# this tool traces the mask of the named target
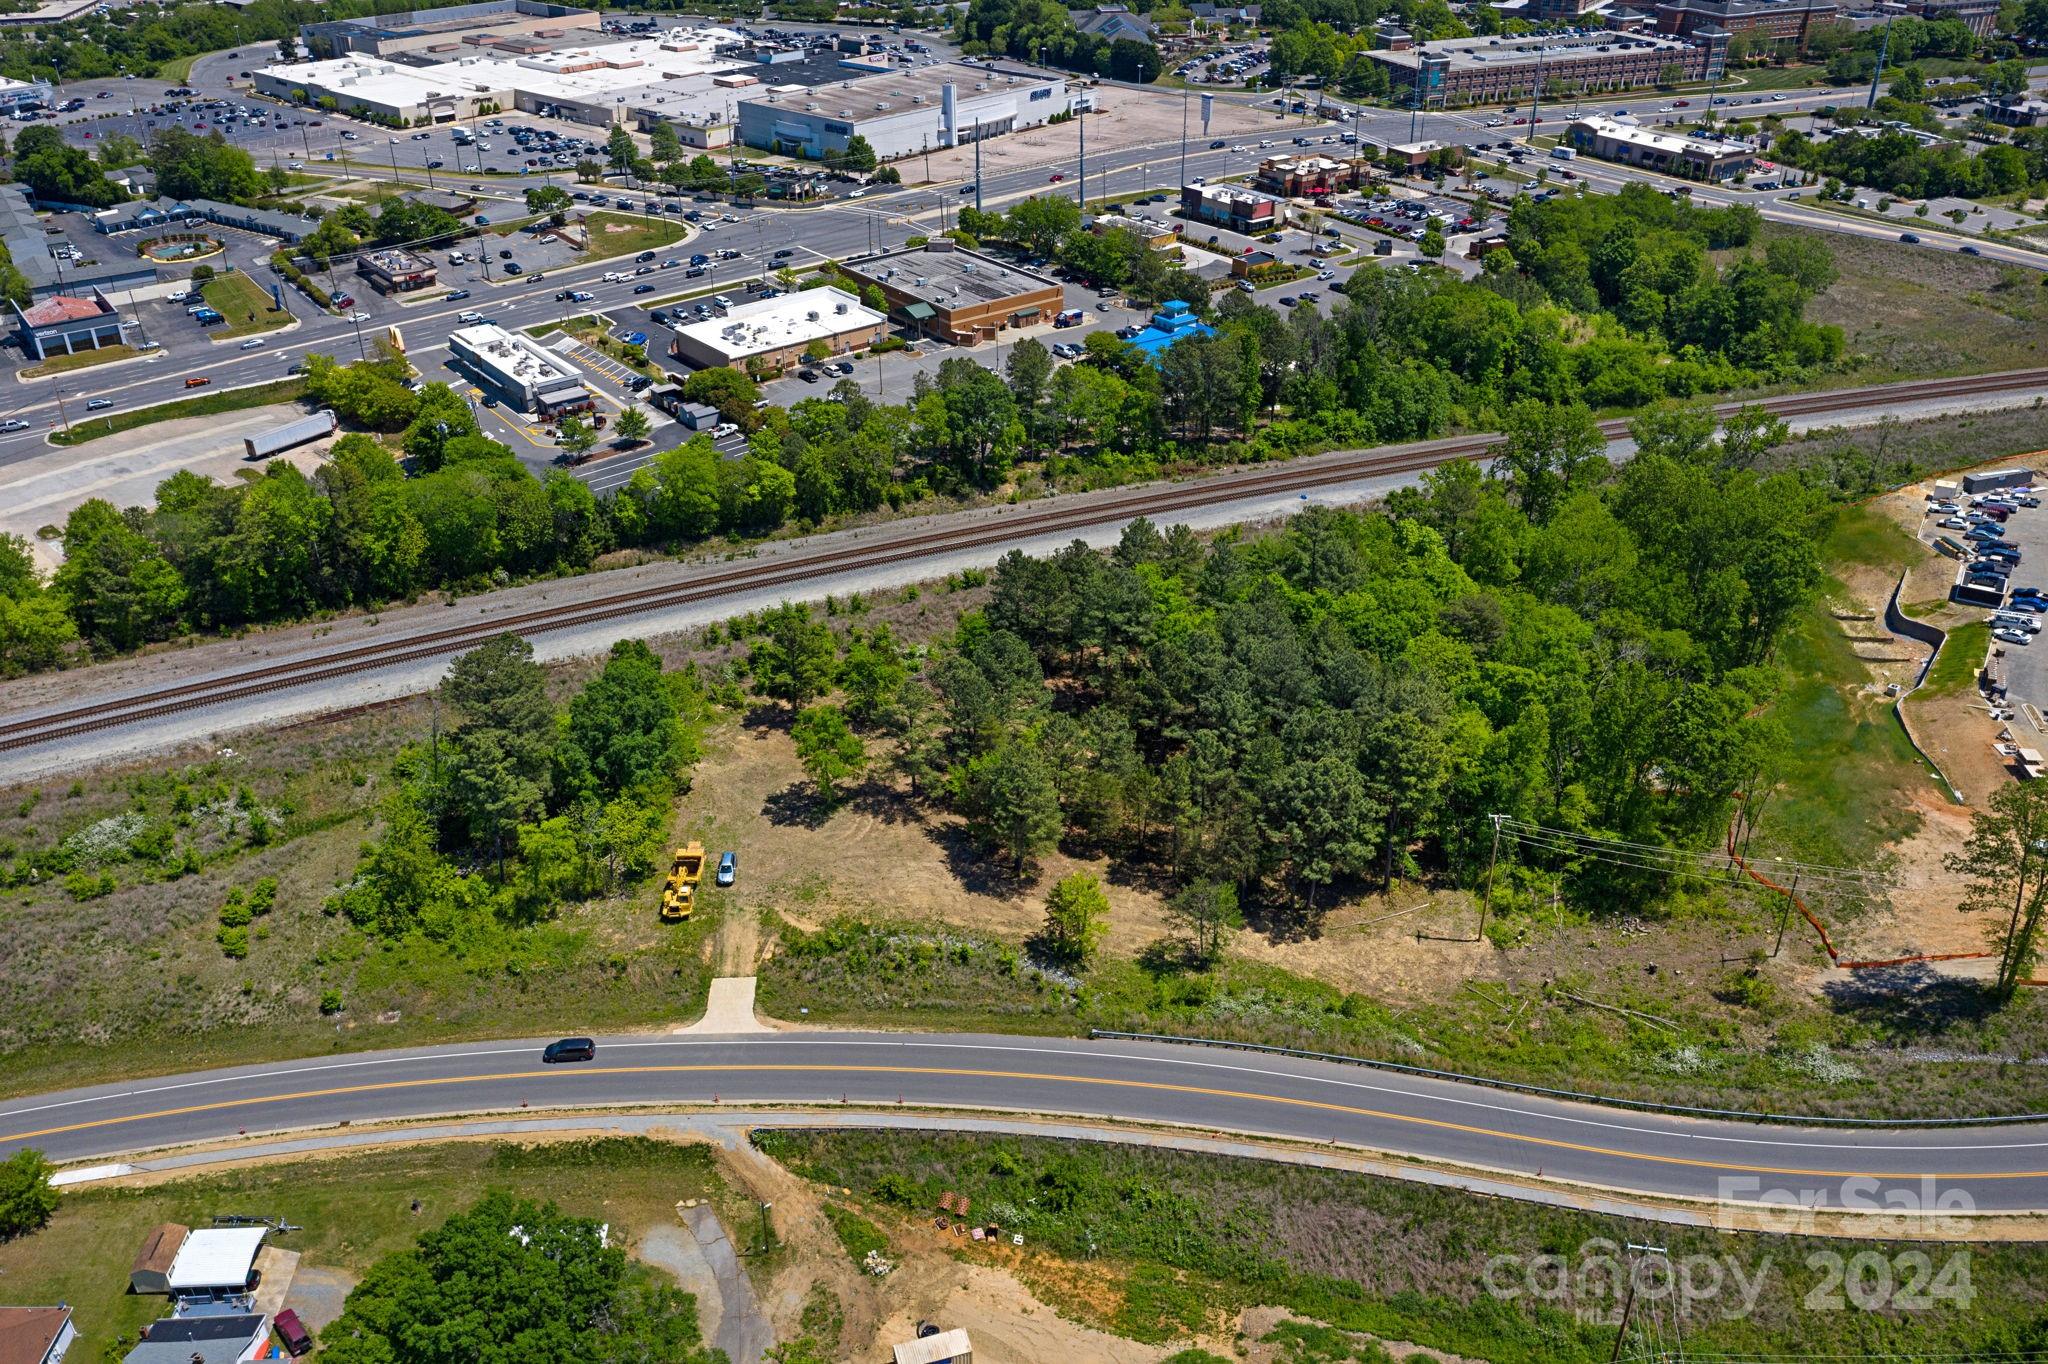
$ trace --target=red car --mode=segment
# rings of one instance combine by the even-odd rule
[[[1065,178],[1063,173],[1055,173],[1050,178],[1049,183],[1061,183]]]
[[[286,1351],[293,1357],[304,1355],[312,1349],[314,1342],[312,1337],[293,1310],[285,1309],[278,1312],[273,1319],[273,1329]]]

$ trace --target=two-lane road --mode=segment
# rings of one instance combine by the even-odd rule
[[[1709,1121],[1580,1105],[1345,1065],[1152,1043],[961,1035],[785,1033],[736,1037],[641,1037],[601,1040],[595,1062],[553,1066],[540,1063],[541,1041],[514,1041],[314,1059],[127,1083],[0,1103],[0,1153],[32,1144],[60,1161],[101,1159],[183,1144],[219,1142],[304,1128],[512,1110],[645,1105],[888,1106],[993,1110],[1186,1126],[1218,1132],[1329,1142],[1439,1163],[1655,1196],[1800,1203],[1825,1209],[1866,1204],[1925,1210],[2027,1211],[2048,1209],[2048,1125],[1912,1129],[1818,1128]]]

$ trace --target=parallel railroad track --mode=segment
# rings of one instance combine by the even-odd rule
[[[1154,517],[1248,495],[1297,492],[1367,477],[1423,471],[1458,458],[1483,456],[1498,437],[1481,434],[1256,466],[1174,485],[1144,488],[1074,506],[1031,509],[950,528],[930,529],[712,569],[675,585],[617,593],[284,660],[81,706],[0,722],[0,752],[141,722],[243,697],[343,678],[357,673],[461,652],[500,633],[542,634],[697,603],[735,592],[806,582],[848,568],[871,568],[945,552],[1018,542],[1141,515]],[[1763,405],[1782,417],[1854,410],[1874,403],[1946,398],[2048,385],[2048,368],[1922,381],[1767,399]],[[1627,421],[1613,420],[1600,424],[1609,439],[1626,435]],[[1726,416],[1740,405],[1724,404],[1716,410]]]

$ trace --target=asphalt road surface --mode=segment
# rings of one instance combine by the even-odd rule
[[[1880,1130],[1754,1125],[1611,1110],[1343,1065],[1151,1043],[962,1035],[785,1033],[766,1036],[601,1039],[594,1062],[549,1066],[540,1061],[541,1039],[304,1060],[132,1082],[0,1104],[0,1154],[32,1144],[60,1162],[105,1159],[151,1149],[336,1124],[550,1107],[698,1104],[912,1106],[990,1109],[1187,1126],[1218,1132],[1334,1142],[1428,1161],[1652,1195],[1949,1212],[2048,1209],[2048,1125]]]

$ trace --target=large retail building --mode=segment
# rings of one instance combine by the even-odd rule
[[[1061,76],[960,63],[869,76],[813,86],[777,86],[739,101],[739,137],[746,145],[814,159],[845,148],[855,135],[864,138],[878,157],[885,160],[977,141],[1044,124],[1073,110],[1077,99]]]
[[[858,280],[880,286],[893,313],[924,336],[934,336],[960,345],[994,337],[1005,329],[1050,322],[1064,306],[1064,292],[1060,282],[957,246],[949,239],[937,239],[919,247],[843,263],[840,269]]]
[[[745,367],[750,361],[772,370],[786,369],[802,361],[817,346],[833,357],[866,348],[887,332],[887,318],[840,288],[827,286],[774,296],[731,306],[721,316],[677,328],[670,353],[698,368],[721,366]]]
[[[256,92],[292,102],[332,99],[338,108],[408,125],[455,122],[496,108],[599,125],[666,120],[727,126],[733,121],[740,93],[757,85],[754,65],[720,54],[741,40],[728,29],[680,29],[643,38],[516,55],[474,53],[420,65],[361,54],[262,68],[253,77]]]

